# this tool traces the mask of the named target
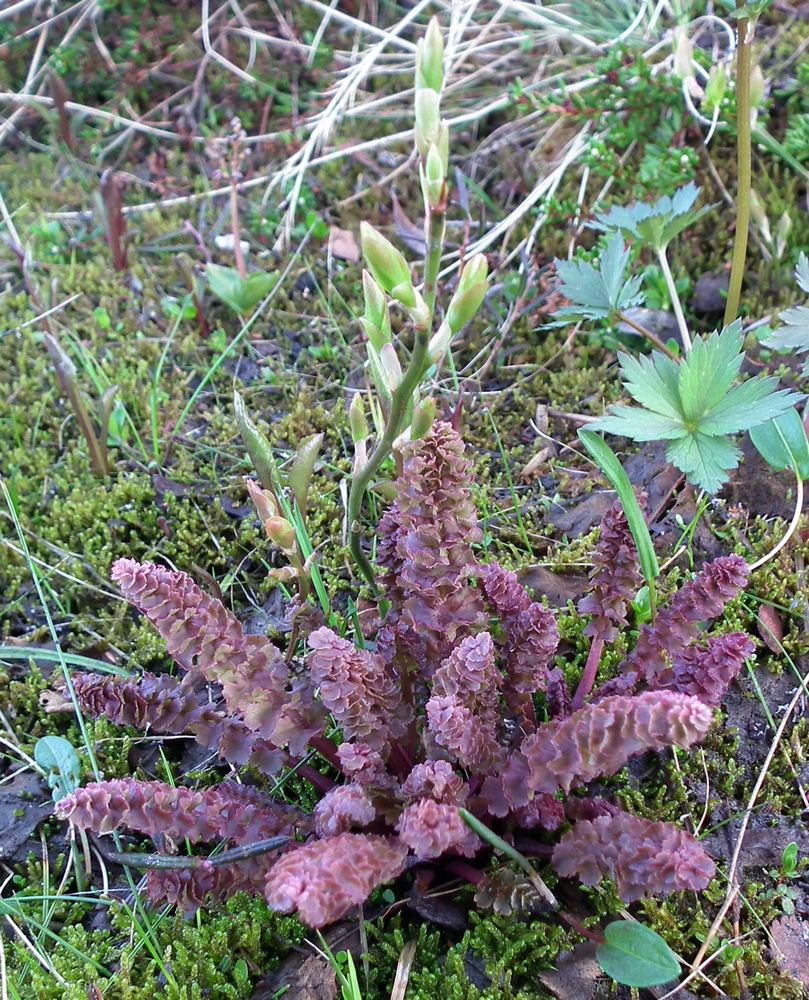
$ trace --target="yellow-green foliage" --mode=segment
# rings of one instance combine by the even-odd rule
[[[108,911],[110,928],[90,931],[77,922],[55,927],[62,941],[73,947],[74,951],[45,937],[48,956],[54,970],[62,977],[62,983],[35,963],[20,945],[14,944],[10,966],[11,984],[17,984],[19,995],[34,1000],[86,1000],[90,987],[95,984],[102,990],[105,1000],[151,1000],[158,995],[175,1000],[206,1000],[213,997],[234,1000],[250,997],[258,980],[278,965],[280,955],[303,938],[304,930],[296,920],[276,915],[263,901],[237,895],[220,912],[202,913],[190,921],[178,915],[152,915],[153,938],[148,942],[133,934],[133,914],[128,908],[113,904]],[[99,972],[95,965],[80,960],[76,951],[103,965],[112,978]],[[70,921],[79,920],[82,907],[74,906]]]

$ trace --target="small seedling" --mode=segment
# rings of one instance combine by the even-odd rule
[[[35,761],[45,772],[47,782],[52,791],[52,798],[56,803],[79,787],[81,774],[80,764],[77,752],[69,741],[59,736],[47,736],[39,739],[35,745],[34,754]]]
[[[87,443],[91,462],[94,472],[102,478],[108,478],[111,472],[108,449],[108,441],[118,387],[117,385],[108,387],[101,396],[97,405],[97,427],[90,414],[78,383],[77,370],[72,360],[55,336],[47,332],[43,339],[61,387],[70,403],[80,429]]]
[[[278,280],[278,276],[273,272],[256,272],[247,277],[242,277],[237,269],[209,263],[206,269],[206,275],[210,291],[240,316],[245,315],[253,310],[270,292]]]

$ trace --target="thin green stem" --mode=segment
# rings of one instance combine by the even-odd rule
[[[434,312],[437,286],[437,281],[443,247],[446,214],[444,209],[428,209],[429,213],[423,292],[423,297],[432,318]]]
[[[678,293],[668,261],[665,248],[657,249],[658,261],[664,276],[683,344],[684,353],[688,353],[692,347],[692,342]]]
[[[444,234],[445,212],[433,210],[429,214],[423,296],[429,311],[430,318],[424,325],[416,327],[413,349],[400,385],[392,394],[390,409],[384,431],[362,469],[352,477],[347,506],[347,516],[349,532],[349,549],[358,568],[368,583],[374,587],[374,570],[362,548],[361,511],[364,496],[380,467],[391,453],[395,441],[400,434],[415,391],[420,383],[429,364],[428,350]]]
[[[738,22],[738,39],[736,74],[737,139],[737,184],[735,237],[730,278],[724,318],[724,326],[730,325],[738,316],[747,250],[750,216],[750,204],[752,177],[751,116],[750,84],[752,57],[752,39],[748,37],[749,22],[745,19]],[[743,6],[745,0],[737,0],[737,7]]]

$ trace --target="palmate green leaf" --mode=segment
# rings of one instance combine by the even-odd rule
[[[743,360],[741,322],[737,320],[720,333],[714,333],[705,338],[697,338],[687,358],[680,366],[679,379],[679,390],[683,414],[687,420],[698,420],[700,416],[720,404],[737,378]]]
[[[624,279],[630,252],[625,249],[622,237],[617,232],[609,241],[601,255],[597,267],[588,261],[578,260],[555,260],[556,268],[561,281],[559,289],[573,304],[558,311],[557,315],[564,318],[606,319],[615,313],[639,304],[642,300],[639,290],[642,279],[639,275]]]
[[[616,405],[611,408],[610,413],[593,423],[588,424],[588,427],[641,441],[669,440],[683,437],[689,433],[680,420],[666,416],[638,407]]]
[[[785,389],[777,390],[778,378],[768,376],[751,379],[732,389],[720,403],[700,419],[700,430],[711,435],[732,434],[747,431],[781,415],[789,409],[800,397]]]
[[[676,191],[672,197],[664,196],[654,203],[636,202],[629,206],[615,206],[609,212],[597,214],[593,227],[605,231],[617,230],[625,235],[640,241],[658,251],[663,251],[674,238],[715,206],[711,205],[697,209],[693,208],[700,191],[692,182]]]
[[[809,351],[809,305],[802,305],[789,308],[780,313],[780,318],[783,325],[774,331],[770,337],[764,342],[766,346],[783,352],[794,351],[798,353]],[[805,253],[801,253],[795,272],[797,283],[802,290],[809,294],[809,259]]]
[[[689,355],[679,364],[657,352],[646,358],[635,359],[625,355],[619,355],[626,389],[641,406],[614,405],[607,414],[589,426],[589,430],[602,430],[639,441],[668,440],[667,458],[695,485],[714,494],[726,481],[728,471],[738,466],[740,453],[730,436],[763,424],[780,416],[802,397],[787,390],[778,390],[776,378],[762,377],[750,379],[734,387],[743,360],[741,327],[735,323],[721,331],[696,341]]]
[[[690,482],[712,494],[718,492],[727,480],[727,472],[738,467],[741,451],[728,437],[720,436],[714,437],[698,432],[687,435],[668,446],[666,453],[668,460],[685,474]]]
[[[618,356],[624,378],[625,387],[635,400],[653,412],[680,422],[680,403],[678,387],[679,367],[677,362],[657,352],[653,353],[652,357],[641,356],[637,359],[620,351]]]

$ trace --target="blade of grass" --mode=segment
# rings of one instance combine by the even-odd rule
[[[618,458],[600,435],[582,428],[578,432],[578,436],[595,463],[604,474],[617,493],[625,513],[629,527],[636,545],[643,574],[649,588],[650,606],[654,617],[656,606],[655,580],[660,572],[657,558],[646,521],[630,481]]]
[[[17,512],[12,502],[4,477],[0,476],[0,488],[11,516],[28,570],[32,578],[55,649],[68,694],[71,701],[89,762],[96,781],[100,781],[102,776],[91,740],[80,708],[71,676],[48,605],[37,568],[29,553],[24,531]],[[127,868],[126,877],[144,925],[133,919],[133,924],[139,936],[149,949],[167,980],[176,990],[177,984],[171,971],[160,954],[157,940],[149,915],[144,906],[132,875]],[[121,839],[117,833],[112,834],[117,851],[122,851]]]

